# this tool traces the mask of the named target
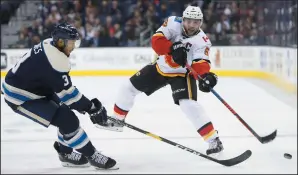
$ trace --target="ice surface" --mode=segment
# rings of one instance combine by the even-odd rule
[[[218,158],[226,159],[236,156],[248,149],[252,150],[252,155],[247,161],[232,167],[225,167],[162,142],[127,128],[121,133],[103,130],[94,127],[88,117],[78,113],[82,126],[95,146],[105,154],[117,160],[120,169],[115,171],[98,171],[91,168],[65,168],[61,166],[56,153],[52,146],[57,137],[56,128],[52,127],[47,129],[23,117],[13,113],[1,96],[1,173],[194,173],[198,174],[209,173],[223,174],[234,173],[297,173],[297,110],[274,97],[261,88],[244,79],[220,77],[219,82],[215,89],[256,132],[264,136],[278,129],[278,136],[273,142],[266,144],[261,144],[213,94],[198,93],[198,102],[204,106],[220,136],[225,148],[224,153]],[[183,114],[177,106],[173,104],[170,87],[166,86],[149,97],[143,94],[137,96],[134,106],[127,118],[126,122],[166,138],[204,153],[208,146],[199,136],[190,122]],[[116,96],[122,82],[126,81],[129,77],[74,77],[73,84],[89,98],[98,97],[103,103],[111,115]],[[294,156],[291,160],[283,158],[284,153],[289,153]]]

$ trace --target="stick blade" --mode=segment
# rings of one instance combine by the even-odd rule
[[[219,160],[219,162],[217,162],[225,166],[233,166],[243,162],[249,158],[252,154],[252,151],[250,150],[246,150],[245,152],[238,156],[227,160]]]
[[[260,138],[259,141],[263,144],[268,143],[272,141],[276,138],[277,134],[277,130],[274,131],[274,132],[266,136]]]

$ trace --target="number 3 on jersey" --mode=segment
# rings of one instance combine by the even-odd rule
[[[32,49],[31,49],[26,53],[25,53],[22,57],[16,64],[12,69],[12,73],[14,73],[15,74],[18,69],[19,69],[20,65],[28,59],[31,55],[31,53]],[[41,43],[40,43],[36,45],[35,44],[33,49],[34,53],[34,54],[38,54],[41,50],[42,52],[42,48]]]
[[[66,75],[62,75],[62,77],[64,80],[64,86],[67,86],[69,83],[68,76]]]

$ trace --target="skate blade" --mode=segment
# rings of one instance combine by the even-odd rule
[[[96,124],[95,125],[96,127],[100,129],[103,129],[111,131],[119,132],[123,132],[123,128],[110,127],[106,127]]]
[[[119,170],[119,167],[114,167],[116,166],[109,168],[108,169],[95,167],[96,170],[102,170],[106,171],[113,170]]]
[[[63,167],[76,168],[85,168],[90,167],[90,164],[88,163],[82,165],[78,165],[65,162],[63,162],[61,163]]]
[[[216,159],[222,159],[220,158],[224,155],[223,150],[221,151],[216,153],[212,153],[207,156],[209,156]]]

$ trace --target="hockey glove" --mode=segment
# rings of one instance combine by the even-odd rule
[[[93,104],[90,110],[88,111],[87,111],[90,116],[90,118],[94,125],[95,124],[102,124],[106,122],[107,120],[107,112],[105,108],[97,98],[92,99],[91,101]]]
[[[203,92],[209,92],[211,91],[211,87],[212,89],[217,83],[218,78],[217,75],[211,72],[207,73],[203,75],[202,76],[203,79],[200,79],[199,82],[199,90],[201,90]]]
[[[187,56],[187,52],[185,47],[183,43],[179,41],[180,42],[177,42],[173,43],[170,49],[170,55],[172,55],[172,57],[175,63],[179,64],[180,66],[185,67]]]

